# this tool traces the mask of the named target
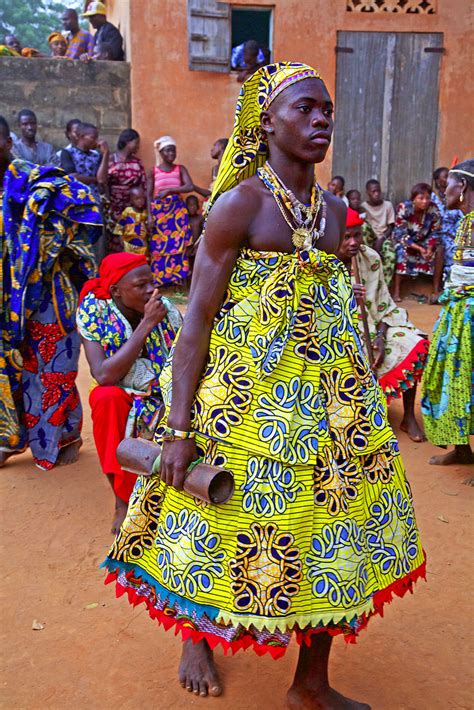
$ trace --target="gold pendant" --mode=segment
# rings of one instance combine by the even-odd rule
[[[307,229],[303,227],[299,227],[299,228],[295,230],[292,236],[292,242],[294,246],[297,250],[302,250],[306,243],[309,246],[311,243],[311,232]]]

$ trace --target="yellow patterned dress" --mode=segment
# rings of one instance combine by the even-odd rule
[[[339,260],[318,250],[293,254],[244,250],[240,254],[211,334],[209,357],[194,401],[193,421],[198,447],[207,462],[231,469],[235,479],[235,494],[224,506],[209,505],[165,485],[158,477],[139,478],[131,497],[127,517],[105,563],[109,573],[107,580],[117,582],[117,595],[127,593],[131,603],[145,602],[150,614],[166,627],[177,626],[184,638],[207,639],[212,648],[221,643],[225,650],[252,647],[259,655],[268,652],[275,658],[283,654],[294,630],[300,643],[319,631],[342,633],[350,641],[394,594],[402,596],[424,572],[425,561],[414,516],[411,494],[396,440],[387,420],[385,399],[364,358],[355,323],[355,306],[347,275]],[[169,407],[171,388],[170,365],[162,374],[163,393]]]

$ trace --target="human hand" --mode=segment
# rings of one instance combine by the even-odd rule
[[[198,456],[194,439],[183,439],[185,440],[164,441],[162,449],[160,471],[160,476],[162,481],[178,490],[182,490],[188,467]]]
[[[167,197],[167,196],[172,194],[172,191],[169,189],[163,189],[159,191],[157,196],[160,198],[162,198]]]
[[[146,304],[144,310],[144,320],[150,331],[164,319],[167,313],[167,309],[163,302],[159,293],[158,289],[155,289],[149,300]]]
[[[81,55],[79,59],[81,61],[86,63],[91,61],[91,56],[87,53],[85,53]]]
[[[364,304],[365,294],[366,296],[366,291],[365,287],[361,284],[356,283],[352,285],[353,291],[357,304],[360,305]]]
[[[378,369],[383,363],[385,358],[385,338],[381,335],[377,335],[373,342],[374,361],[373,366],[374,369]]]
[[[107,141],[103,140],[99,140],[98,142],[97,140],[97,146],[100,151],[103,155],[107,153],[109,153],[109,147]]]

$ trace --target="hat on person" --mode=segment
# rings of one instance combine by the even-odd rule
[[[171,146],[175,146],[176,148],[176,142],[171,136],[167,135],[161,137],[154,142],[154,147],[159,151],[163,150],[166,147]]]
[[[59,32],[56,31],[51,33],[48,37],[48,44],[50,44],[53,42],[58,41],[62,41],[66,42],[65,37]]]
[[[79,300],[80,304],[86,295],[92,292],[99,299],[105,300],[111,298],[110,287],[116,284],[130,271],[139,267],[147,265],[148,261],[146,256],[124,252],[107,255],[102,261],[99,270],[99,277],[86,281],[80,293]]]
[[[364,224],[365,220],[360,217],[359,213],[355,210],[349,207],[347,210],[346,223],[346,228],[356,227]]]
[[[106,8],[104,3],[98,1],[94,1],[89,3],[86,10],[82,15],[84,17],[89,17],[95,15],[106,15]]]

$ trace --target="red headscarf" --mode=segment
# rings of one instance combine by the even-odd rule
[[[359,213],[352,208],[348,207],[347,211],[346,224],[346,228],[349,228],[363,225],[365,220],[360,217]]]
[[[103,260],[99,269],[99,278],[90,279],[84,284],[79,297],[79,304],[89,292],[93,292],[96,297],[100,299],[107,299],[111,298],[110,287],[118,282],[129,272],[141,266],[147,265],[147,259],[145,255],[141,255],[123,252],[108,255]]]

